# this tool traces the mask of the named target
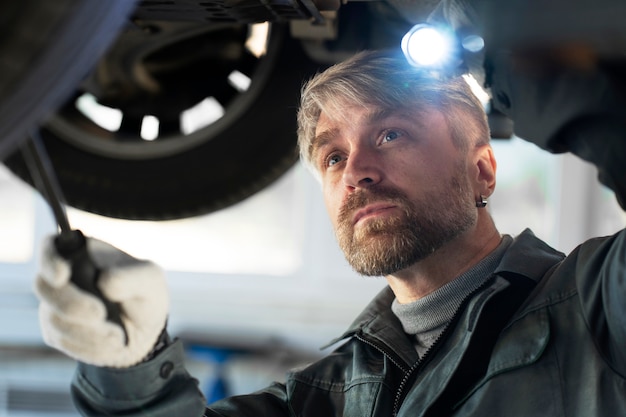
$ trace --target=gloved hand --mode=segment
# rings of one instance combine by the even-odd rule
[[[119,325],[106,320],[107,313],[104,303],[95,296],[80,289],[70,281],[71,264],[57,253],[53,235],[43,241],[41,265],[34,290],[40,301],[39,316],[42,335],[46,343],[75,359],[92,365],[121,368],[132,366],[142,361],[154,346],[165,325],[169,308],[169,298],[164,273],[157,265],[149,261],[139,260],[100,240],[87,237],[87,248],[100,273],[97,284],[103,296],[121,306],[121,317],[126,333]]]

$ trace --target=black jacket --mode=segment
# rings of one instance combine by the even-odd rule
[[[183,367],[183,352],[178,342],[150,362],[125,370],[104,369],[80,364],[73,386],[77,405],[84,415],[155,416],[231,416],[269,417],[290,416],[312,417],[421,416],[609,416],[626,415],[626,274],[624,270],[626,252],[624,231],[610,238],[590,240],[566,258],[526,231],[513,241],[492,278],[467,301],[435,347],[421,360],[390,308],[394,294],[387,288],[376,297],[341,338],[346,340],[335,351],[312,365],[289,374],[285,384],[277,383],[257,393],[222,400],[205,408],[201,394]],[[519,292],[523,296],[523,304],[499,325],[500,314]],[[527,298],[525,293],[529,282],[536,282]],[[502,326],[494,336],[484,330]]]

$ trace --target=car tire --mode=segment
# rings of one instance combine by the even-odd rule
[[[79,209],[113,218],[140,220],[166,220],[192,217],[213,212],[239,202],[262,189],[284,174],[298,159],[296,132],[296,113],[301,85],[305,79],[317,71],[320,66],[307,57],[298,41],[289,37],[288,28],[273,23],[267,54],[260,59],[249,88],[228,106],[224,115],[214,123],[187,136],[171,137],[158,143],[143,141],[117,142],[109,143],[107,132],[77,116],[75,106],[71,103],[63,107],[42,129],[41,135],[68,205]],[[17,152],[7,160],[7,165],[19,176],[32,183],[27,168]]]
[[[135,6],[134,1],[122,0],[21,0],[17,1],[4,1],[0,6],[0,159],[2,160],[22,142],[27,138],[29,130],[35,127],[72,93],[81,80],[113,41]]]

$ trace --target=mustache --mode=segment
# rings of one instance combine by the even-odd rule
[[[349,195],[339,210],[339,219],[340,223],[349,222],[351,221],[352,215],[355,211],[375,202],[382,201],[392,202],[405,207],[410,204],[406,195],[398,190],[389,187],[381,186],[373,186],[373,187],[357,191]]]

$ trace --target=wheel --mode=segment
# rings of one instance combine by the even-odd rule
[[[185,23],[169,28],[146,28],[128,38],[119,37],[126,50],[116,54],[116,46],[112,46],[112,62],[125,62],[124,56],[135,54],[133,72],[125,68],[124,74],[143,74],[135,80],[122,77],[111,83],[119,68],[101,67],[83,85],[82,89],[55,114],[40,132],[69,206],[109,217],[144,220],[163,220],[189,217],[209,213],[241,201],[274,181],[297,161],[295,112],[302,82],[320,67],[304,55],[299,43],[288,35],[287,27],[273,23],[267,39],[267,53],[257,57],[247,45],[252,28],[246,25],[200,25]],[[89,106],[117,113],[117,126],[106,126],[90,113]],[[29,175],[18,153],[7,159],[7,164],[16,174],[30,182]],[[141,36],[151,36],[168,31],[167,42],[158,39],[146,48]],[[185,116],[196,112],[205,118],[192,126],[185,122]],[[159,127],[146,134],[147,121],[157,122]]]
[[[79,85],[80,81],[112,42],[135,6],[134,1],[124,0],[22,0],[18,1],[5,1],[0,4],[0,81],[0,160],[4,159],[22,141],[28,136],[28,131],[35,127]]]

